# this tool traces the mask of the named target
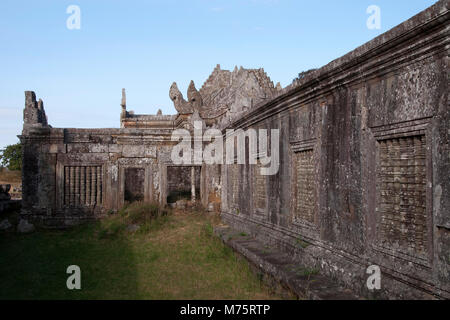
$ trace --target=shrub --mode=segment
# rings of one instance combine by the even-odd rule
[[[135,202],[136,203],[129,204],[120,210],[120,215],[124,217],[129,223],[134,224],[145,224],[157,219],[161,217],[167,216],[169,213],[168,209],[164,208],[157,203],[153,203]]]
[[[22,145],[19,143],[16,144],[7,146],[0,154],[0,165],[7,168],[12,171],[20,171],[22,167]]]
[[[144,233],[157,229],[163,225],[168,221],[169,210],[162,207],[158,204],[154,203],[134,202],[136,203],[126,204],[117,214],[113,214],[101,221],[99,233],[99,238],[114,238],[118,236],[130,226],[133,225],[140,225],[139,232]]]
[[[121,217],[111,217],[103,220],[100,225],[99,236],[100,239],[115,238],[117,238],[122,232],[126,227],[126,225]]]

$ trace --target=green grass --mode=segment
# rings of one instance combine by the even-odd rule
[[[231,249],[223,245],[221,241],[213,235],[213,227],[218,219],[201,213],[183,214],[166,214],[154,208],[145,208],[143,216],[136,213],[139,206],[126,209],[99,222],[81,226],[69,231],[41,231],[30,235],[0,234],[0,299],[273,299],[278,297],[271,295],[251,271],[247,262],[235,256]],[[81,269],[81,290],[70,291],[66,287],[67,274],[66,270],[69,265],[78,265]],[[131,222],[139,223],[140,229],[134,233],[127,232],[127,227]]]

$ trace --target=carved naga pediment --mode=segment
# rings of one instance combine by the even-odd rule
[[[184,100],[183,94],[179,91],[177,84],[174,82],[171,87],[169,92],[170,98],[173,102],[174,106],[178,113],[183,114],[189,114],[193,113],[194,110],[192,106],[188,101]]]
[[[191,80],[190,84],[188,88],[188,98],[189,102],[193,108],[193,109],[198,111],[200,112],[203,108],[203,100],[201,95],[195,86],[194,81]]]
[[[188,101],[185,100],[176,83],[173,83],[170,89],[170,97],[173,102],[175,107],[179,114],[192,114],[197,111],[201,118],[214,118],[224,113],[228,110],[228,106],[218,106],[215,108],[205,105],[203,98],[200,92],[196,89],[194,81],[191,81],[189,85],[187,93]]]
[[[259,103],[272,98],[279,94],[282,89],[279,83],[276,88],[271,80],[263,69],[252,69],[236,68],[232,71],[222,70],[218,64],[210,76],[198,91],[193,81],[190,82],[187,93],[187,101],[185,101],[175,82],[170,89],[170,95],[175,107],[179,114],[192,116],[193,112],[197,112],[202,119],[209,120],[208,122],[217,121],[226,116],[233,117],[238,117],[244,112],[252,108]]]

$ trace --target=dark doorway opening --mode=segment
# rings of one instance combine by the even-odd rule
[[[125,168],[125,183],[124,200],[127,202],[136,202],[144,200],[144,195],[145,169],[141,168]]]
[[[195,199],[200,199],[200,179],[201,167],[177,166],[172,166],[167,168],[167,183],[168,187],[167,198],[167,203],[170,204],[175,203],[180,200],[193,200],[192,187],[192,175],[194,175]]]

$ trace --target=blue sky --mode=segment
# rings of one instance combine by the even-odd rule
[[[191,79],[200,87],[218,63],[225,69],[233,69],[235,65],[250,68],[263,67],[273,81],[286,86],[302,71],[322,66],[359,46],[416,14],[437,1],[431,0],[329,0],[315,1],[293,0],[157,0],[153,1],[79,0],[28,0],[0,0],[0,148],[18,141],[16,136],[21,132],[25,90],[33,90],[44,102],[49,122],[53,127],[103,128],[119,126],[121,88],[127,88],[128,107],[137,113],[154,114],[160,107],[166,115],[176,113],[168,94],[170,85],[175,80],[184,95]],[[78,5],[81,10],[81,30],[69,30],[66,26],[67,15],[66,10],[69,5]],[[369,30],[366,26],[368,15],[366,10],[371,4],[381,7],[381,30]]]

